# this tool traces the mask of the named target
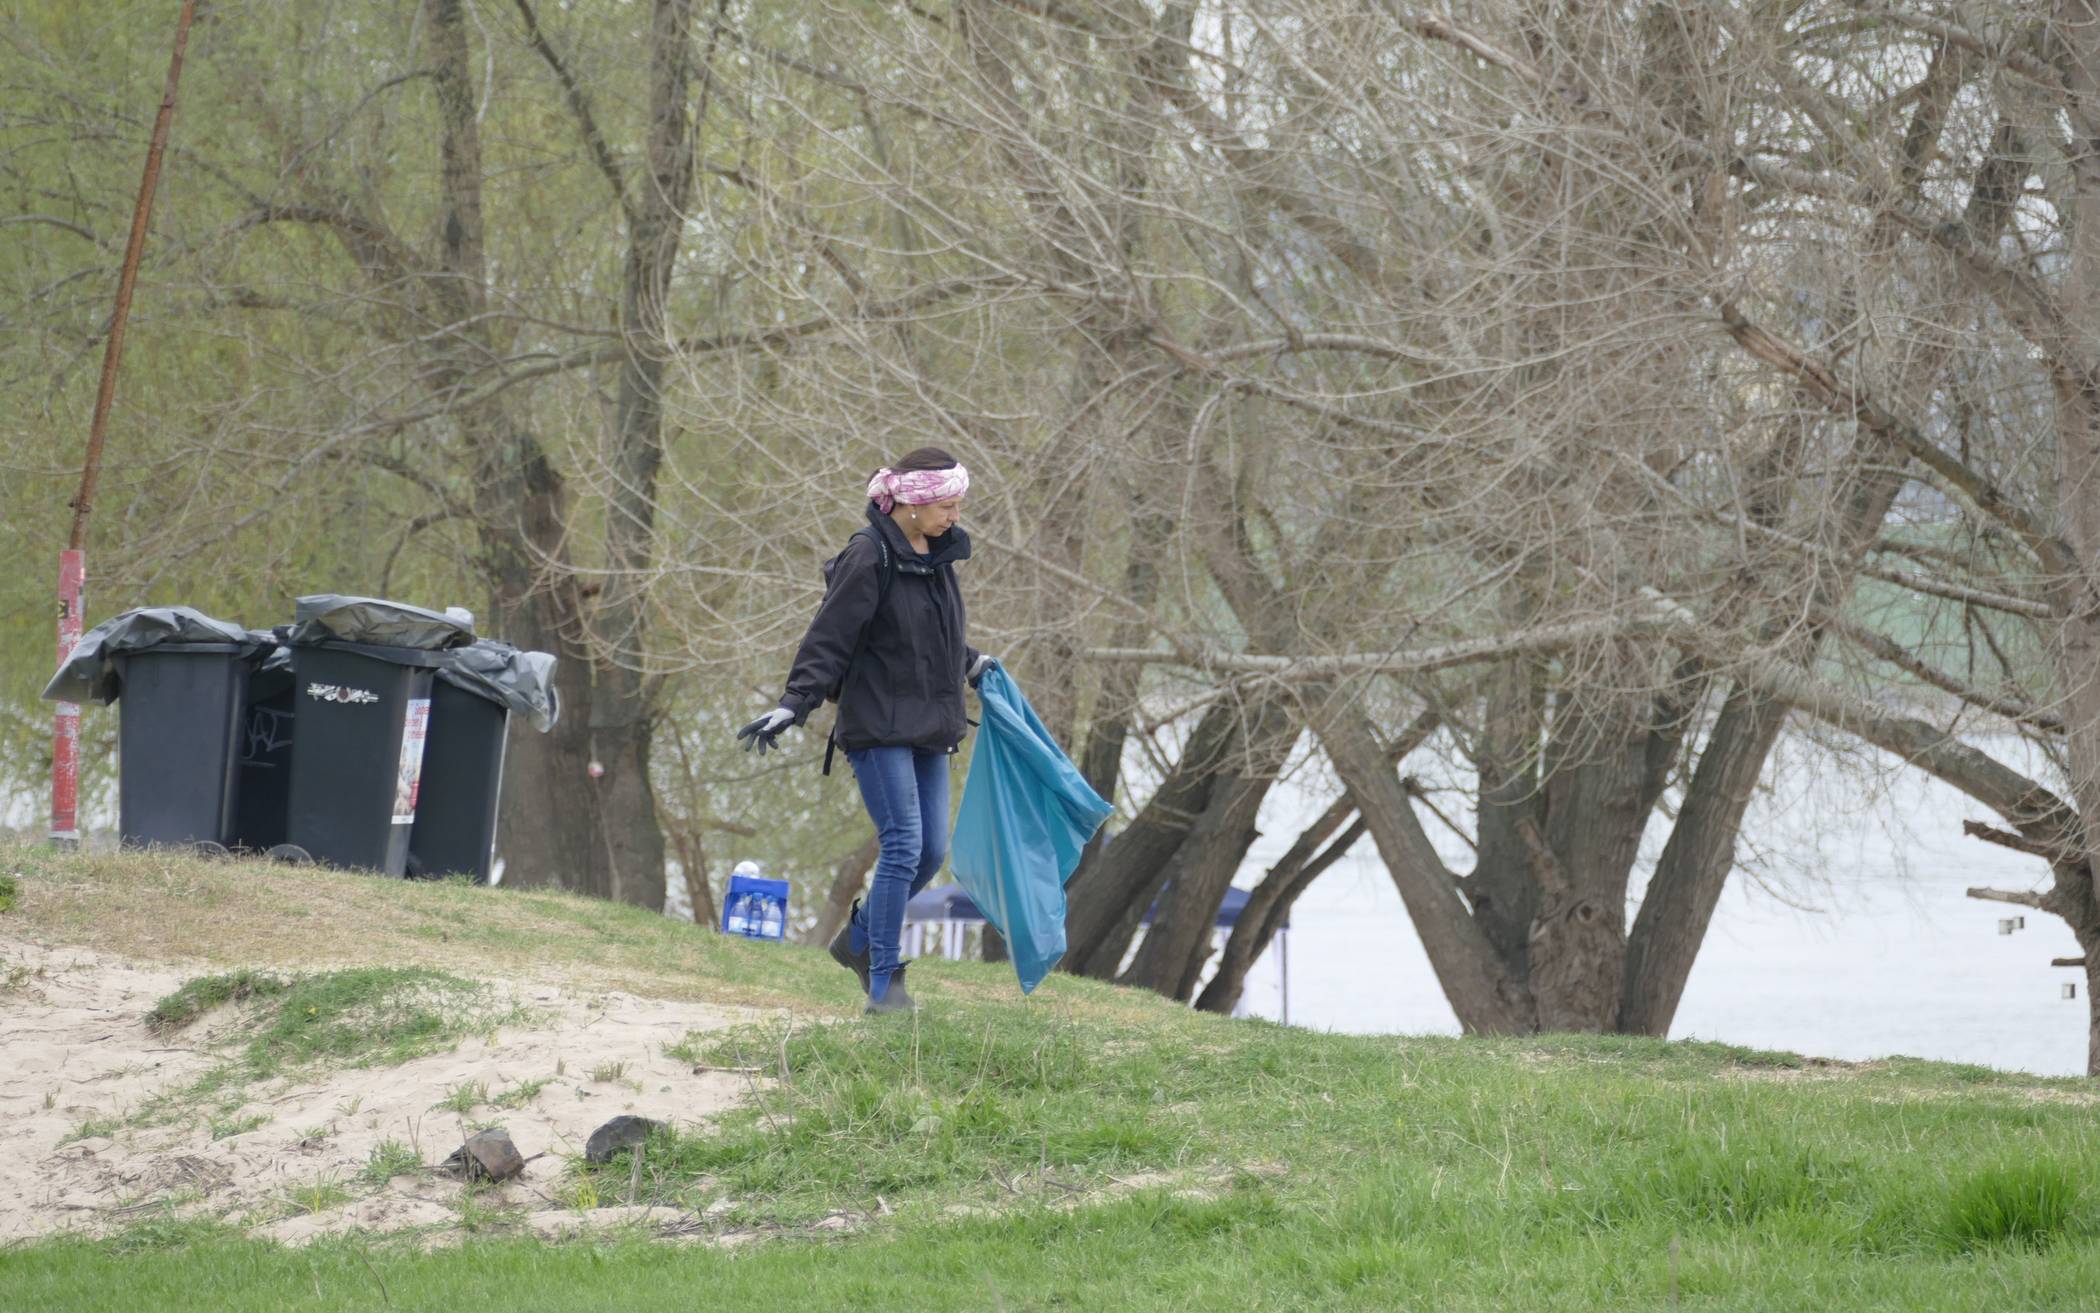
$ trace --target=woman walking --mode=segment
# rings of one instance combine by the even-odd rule
[[[780,704],[737,733],[747,750],[768,751],[788,725],[799,725],[829,697],[840,703],[832,740],[845,753],[878,836],[878,860],[866,905],[856,902],[847,924],[829,946],[833,956],[860,976],[868,1014],[911,1010],[899,949],[906,902],[936,874],[948,852],[949,762],[965,734],[964,683],[974,686],[994,660],[966,644],[964,604],[953,566],[971,555],[969,537],[958,525],[969,473],[951,454],[927,446],[874,473],[867,487],[867,522],[828,566],[826,594],[798,649]]]

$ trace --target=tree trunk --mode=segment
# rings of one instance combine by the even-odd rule
[[[2083,821],[2082,872],[2058,870],[2057,886],[2074,910],[2071,920],[2088,962],[2089,1074],[2100,1075],[2100,1000],[2093,995],[2095,963],[2100,961],[2100,910],[2096,910],[2092,882],[2100,862],[2100,510],[2100,4],[2094,0],[2056,0],[2053,33],[2055,60],[2070,93],[2070,167],[2073,214],[2066,224],[2070,247],[2063,294],[2064,321],[2073,327],[2059,357],[2051,362],[2056,402],[2057,512],[2077,571],[2052,587],[2060,617],[2053,653],[2064,698],[2064,742],[2072,793]]]
[[[2094,1003],[2094,991],[2100,987],[2100,934],[2080,935],[2080,943],[2084,953],[2086,964],[2084,970],[2088,1017],[2088,1077],[2100,1077],[2100,1004]]]
[[[562,648],[570,663],[590,662],[589,683],[573,683],[584,696],[565,705],[566,733],[520,755],[505,832],[527,883],[549,883],[660,910],[664,900],[664,847],[651,772],[653,691],[638,669],[648,634],[647,592],[655,556],[656,482],[662,459],[662,396],[669,341],[664,312],[692,187],[693,147],[689,102],[691,0],[653,0],[648,40],[649,114],[642,184],[619,198],[629,228],[621,301],[622,344],[609,463],[615,474],[605,527],[610,568],[586,657],[572,632]],[[499,597],[499,610],[537,592],[542,582],[534,578],[531,592]]]
[[[1128,970],[1118,978],[1119,983],[1139,986],[1186,1002],[1207,959],[1216,913],[1247,850],[1257,836],[1254,820],[1274,778],[1234,772],[1223,775],[1213,787],[1209,805],[1184,839],[1173,884],[1161,892],[1160,907]]]
[[[1131,719],[1136,712],[1143,666],[1133,663],[1109,663],[1103,672],[1079,766],[1084,777],[1101,797],[1114,802]],[[1158,597],[1158,557],[1173,530],[1169,521],[1159,515],[1141,512],[1135,516],[1130,551],[1124,569],[1123,595],[1132,605],[1134,614],[1121,620],[1109,639],[1114,646],[1135,647],[1145,639],[1147,627],[1139,617],[1150,613]]]
[[[1084,957],[1076,957],[1068,950],[1062,969],[1111,982],[1119,976],[1133,941],[1141,929],[1145,913],[1177,878],[1184,855],[1190,850],[1178,840],[1156,865],[1134,872],[1140,882],[1128,890],[1129,895],[1102,934],[1095,939]]]
[[[455,421],[474,458],[474,518],[491,584],[490,618],[495,632],[518,645],[553,652],[560,658],[555,680],[563,714],[554,732],[541,737],[519,724],[507,766],[499,846],[504,855],[507,883],[611,894],[612,886],[590,780],[593,676],[581,638],[582,618],[575,589],[556,565],[566,559],[569,511],[566,487],[531,430],[516,420],[500,396],[462,409]],[[455,326],[451,332],[420,339],[431,358],[427,368],[437,392],[460,388],[490,351],[486,327],[477,322],[487,303],[480,143],[469,32],[461,0],[426,0],[433,82],[440,118],[440,256],[427,279],[430,318]]]
[[[1198,817],[1208,805],[1213,783],[1239,747],[1241,711],[1236,707],[1220,703],[1206,710],[1176,765],[1133,820],[1110,843],[1081,864],[1068,885],[1067,950],[1063,970],[1112,979],[1139,918],[1165,878],[1165,868]]]
[[[1181,1001],[1189,1001],[1209,956],[1216,914],[1257,833],[1256,822],[1261,805],[1301,731],[1289,705],[1274,698],[1261,700],[1248,710],[1248,725],[1241,731],[1247,747],[1213,785],[1205,810],[1183,840],[1173,884],[1163,895],[1160,908],[1124,980]]]
[[[1314,724],[1324,751],[1359,808],[1420,938],[1439,981],[1460,1022],[1469,1033],[1528,1033],[1536,1028],[1536,1012],[1522,982],[1513,977],[1462,899],[1457,881],[1441,861],[1423,830],[1401,783],[1378,746],[1371,726],[1351,699],[1338,695],[1328,697],[1316,712]]]
[[[1542,1031],[1604,1033],[1616,1015],[1618,981],[1624,958],[1624,876],[1613,882],[1593,871],[1587,880],[1563,861],[1534,824],[1527,819],[1521,826],[1541,898],[1529,933],[1527,986],[1536,1008],[1536,1027]]]
[[[715,900],[708,870],[705,846],[696,833],[684,826],[670,827],[669,836],[676,850],[693,923],[702,927],[712,927],[719,924],[719,912]]]
[[[1544,671],[1536,657],[1522,656],[1499,662],[1488,678],[1484,719],[1475,758],[1478,780],[1477,857],[1465,891],[1473,916],[1503,961],[1511,963],[1519,977],[1526,973],[1529,932],[1538,909],[1538,895],[1521,826],[1543,822],[1547,809],[1540,767],[1546,708]],[[1530,611],[1510,608],[1508,613],[1519,625],[1530,622]]]
[[[1194,1003],[1204,1013],[1232,1013],[1247,985],[1247,977],[1291,914],[1291,906],[1325,870],[1344,857],[1365,831],[1365,823],[1346,793],[1304,832],[1248,896],[1218,959],[1218,968]],[[1346,820],[1349,827],[1324,849],[1318,846]]]
[[[879,854],[878,838],[872,832],[861,845],[837,863],[826,901],[809,935],[809,942],[826,947],[846,922],[854,900],[866,886],[868,874],[873,867]]]

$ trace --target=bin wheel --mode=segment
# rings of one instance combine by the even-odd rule
[[[226,845],[213,841],[195,841],[189,846],[196,855],[209,859],[218,859],[231,857],[231,851]]]
[[[295,844],[286,843],[272,846],[265,854],[271,859],[291,865],[311,865],[314,859],[308,851]]]

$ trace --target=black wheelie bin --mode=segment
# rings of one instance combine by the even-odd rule
[[[445,652],[432,689],[428,740],[423,760],[422,783],[412,830],[406,872],[410,877],[437,878],[459,874],[485,885],[490,879],[509,722],[513,711],[525,715],[540,733],[551,729],[559,715],[553,682],[554,656],[486,639]]]
[[[449,615],[382,599],[326,594],[299,598],[286,642],[292,651],[294,737],[291,754],[284,844],[274,851],[281,857],[369,869],[397,877],[404,875],[424,777],[424,760],[431,718],[433,678],[447,651],[473,642],[472,629]]]
[[[121,704],[119,726],[119,832],[126,845],[168,844],[221,853],[237,841],[239,739],[253,672],[274,645],[271,637],[181,606],[129,610],[89,630],[43,692],[46,700]]]

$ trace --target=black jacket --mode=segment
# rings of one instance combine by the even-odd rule
[[[881,549],[865,534],[855,534],[833,567],[824,599],[799,647],[781,704],[802,724],[835,687],[839,690],[839,709],[834,734],[841,749],[852,751],[878,746],[904,746],[952,753],[965,734],[964,677],[978,654],[965,643],[965,608],[953,566],[971,555],[970,539],[959,525],[929,542],[929,554],[914,553],[900,529],[870,502],[867,517],[887,545],[893,577],[883,598]]]

